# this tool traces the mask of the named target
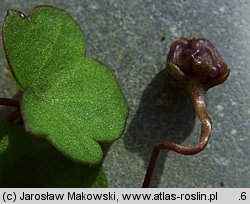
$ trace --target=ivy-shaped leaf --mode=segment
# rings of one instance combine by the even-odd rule
[[[78,164],[66,158],[61,154],[49,143],[44,140],[41,141],[31,135],[25,134],[23,128],[0,120],[0,187],[45,187],[50,188],[52,187],[57,188],[62,187],[66,188],[75,187],[108,187],[105,173],[101,170],[101,166],[99,165],[92,167]]]
[[[98,142],[111,142],[117,139],[123,132],[128,112],[127,104],[116,80],[113,74],[102,64],[86,56],[84,39],[78,25],[65,11],[48,6],[40,6],[33,9],[28,16],[18,11],[9,10],[4,23],[3,32],[3,43],[7,60],[13,75],[23,94],[21,107],[26,129],[32,133],[47,139],[51,143],[60,151],[65,155],[75,161],[93,164],[99,163],[102,158],[102,151]]]

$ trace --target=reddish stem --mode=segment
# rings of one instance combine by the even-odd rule
[[[4,98],[0,98],[0,105],[4,105],[14,107],[19,108],[19,106],[20,106],[18,101],[13,99]]]
[[[15,121],[16,120],[21,117],[21,114],[20,109],[18,109],[16,110],[11,113],[6,117],[6,121],[11,122]]]
[[[23,123],[22,114],[21,114],[19,101],[12,99],[4,98],[0,98],[0,105],[4,105],[17,108],[18,109],[14,111],[7,116],[6,119],[8,122],[12,122],[16,121],[16,124],[22,125]]]
[[[158,155],[161,150],[171,150],[184,155],[193,155],[198,153],[202,151],[206,146],[209,140],[211,134],[212,126],[212,122],[207,112],[205,102],[205,91],[203,87],[202,86],[195,83],[190,83],[188,89],[187,87],[187,91],[191,97],[197,114],[201,122],[201,130],[200,139],[199,143],[193,146],[184,146],[171,142],[167,142],[169,141],[159,143],[154,147],[150,160],[144,180],[143,185],[144,188],[149,187],[151,179],[152,179],[153,173]]]

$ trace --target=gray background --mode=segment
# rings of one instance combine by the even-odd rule
[[[250,187],[250,116],[250,79],[249,65],[250,61],[250,1],[244,0],[199,1],[183,0],[97,0],[69,1],[50,0],[36,1],[0,0],[0,24],[2,24],[7,9],[12,8],[27,12],[36,5],[43,4],[48,4],[64,9],[78,21],[86,39],[88,55],[106,64],[116,75],[130,107],[130,111],[126,131],[122,137],[111,146],[104,160],[103,165],[108,177],[110,187],[140,187],[142,183],[153,146],[157,141],[170,140],[186,145],[194,144],[198,139],[200,128],[200,124],[195,114],[191,101],[182,91],[171,87],[166,79],[166,74],[163,70],[171,42],[181,37],[205,37],[214,43],[231,69],[230,76],[225,83],[208,91],[206,98],[208,110],[213,120],[213,130],[210,142],[206,150],[196,156],[184,156],[171,152],[161,152],[151,187]],[[0,97],[11,97],[15,95],[17,89],[6,69],[6,64],[2,48],[0,54]]]

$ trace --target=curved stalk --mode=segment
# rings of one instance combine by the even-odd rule
[[[202,151],[206,146],[209,140],[211,133],[212,127],[212,123],[211,119],[208,114],[205,103],[205,90],[201,85],[190,83],[189,88],[188,86],[187,91],[191,97],[194,105],[195,110],[201,122],[201,128],[200,139],[199,143],[193,146],[184,146],[171,142],[167,142],[169,141],[159,143],[154,147],[150,160],[144,180],[143,185],[144,188],[149,187],[151,179],[152,178],[157,158],[161,150],[171,150],[183,155],[193,155],[198,153]]]

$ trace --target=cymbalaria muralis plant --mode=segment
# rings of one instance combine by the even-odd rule
[[[169,141],[158,143],[153,150],[146,174],[143,183],[143,187],[149,187],[156,161],[160,151],[163,150],[171,150],[184,155],[193,155],[202,151],[206,146],[210,138],[212,127],[212,122],[207,111],[205,103],[205,93],[211,88],[224,82],[229,75],[230,71],[228,67],[224,62],[220,54],[214,46],[209,40],[201,38],[202,39],[190,39],[182,38],[172,43],[168,54],[166,66],[168,73],[169,79],[173,85],[184,89],[192,99],[196,112],[201,122],[201,131],[199,143],[193,146],[183,146]]]
[[[120,137],[125,127],[128,111],[127,103],[113,74],[101,63],[86,56],[85,43],[80,29],[76,22],[65,11],[49,6],[37,6],[27,15],[17,10],[8,10],[4,23],[2,35],[3,45],[9,69],[21,92],[21,97],[20,101],[0,97],[0,105],[12,106],[17,109],[7,116],[6,120],[24,126],[26,131],[32,135],[43,138],[49,142],[41,147],[27,138],[15,137],[8,131],[12,129],[15,133],[20,129],[4,122],[0,123],[5,126],[0,128],[0,132],[4,132],[0,137],[0,159],[6,162],[5,172],[12,172],[7,169],[16,169],[10,162],[14,160],[19,164],[19,156],[26,155],[32,155],[34,160],[38,158],[45,162],[45,157],[56,157],[54,161],[61,165],[63,169],[71,170],[72,175],[78,174],[82,177],[82,170],[78,171],[78,167],[74,167],[65,163],[64,159],[55,152],[52,145],[64,155],[74,161],[91,165],[96,165],[100,163],[103,155],[100,143],[105,142],[112,142]],[[191,39],[181,38],[173,43],[168,54],[166,67],[168,72],[169,79],[173,85],[185,89],[191,98],[202,125],[199,143],[193,146],[184,146],[171,142],[163,142],[156,144],[151,157],[142,187],[149,187],[158,155],[161,150],[171,150],[184,155],[193,155],[202,151],[206,146],[210,138],[212,127],[212,122],[206,109],[205,100],[205,95],[208,89],[220,84],[226,80],[230,71],[217,50],[207,39]],[[94,176],[86,179],[87,185],[80,183],[80,187],[92,186],[103,187],[107,186],[105,174],[97,167],[94,171]],[[16,151],[13,146],[7,147],[11,141],[20,144],[18,154],[12,157]],[[57,187],[57,179],[49,179],[53,183],[50,187]],[[54,171],[51,167],[54,163],[40,163]],[[39,156],[45,149],[47,153],[44,158]],[[28,136],[21,132],[20,136]],[[61,178],[64,183],[65,174]],[[67,186],[75,187],[71,183]],[[89,168],[84,171],[89,173]],[[47,187],[47,180],[44,187]],[[22,186],[24,181],[20,181]],[[53,174],[57,174],[56,170]]]

